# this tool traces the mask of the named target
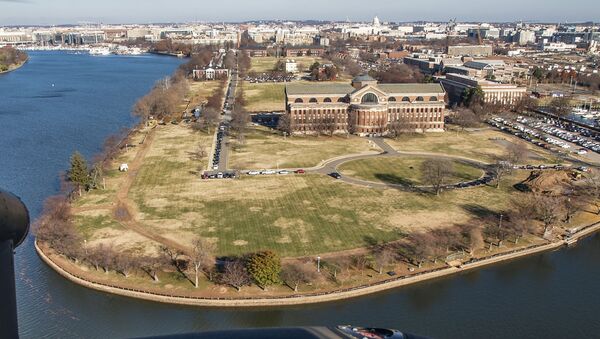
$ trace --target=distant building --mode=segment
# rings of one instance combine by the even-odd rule
[[[493,49],[491,45],[457,45],[453,46],[449,46],[447,53],[450,56],[491,56],[493,53]]]
[[[336,84],[330,83],[308,84],[288,84],[285,89],[286,99],[286,113],[290,118],[291,131],[296,134],[312,134],[327,130],[333,133],[351,133],[363,136],[372,134],[379,135],[388,134],[393,123],[401,123],[406,130],[424,132],[438,132],[444,130],[445,92],[440,84],[378,84],[376,80],[368,76],[364,75],[355,78],[351,84]]]
[[[315,48],[309,47],[311,48],[286,48],[285,51],[285,56],[288,57],[314,56],[320,57],[324,55],[325,51],[325,49],[318,47],[320,48]]]
[[[285,71],[288,73],[298,73],[298,66],[296,61],[294,60],[286,60],[285,67]]]
[[[229,75],[229,71],[228,69],[209,66],[202,69],[194,69],[192,73],[193,79],[199,81],[226,79]]]
[[[466,75],[448,73],[445,78],[441,78],[440,81],[444,89],[448,93],[450,104],[456,104],[461,103],[465,90],[480,87],[484,94],[483,102],[488,103],[507,105],[513,105],[520,100],[526,95],[526,88],[510,84],[504,84]]]
[[[549,52],[565,52],[574,50],[578,47],[577,46],[576,44],[568,44],[560,42],[555,43],[551,42],[551,43],[542,44],[541,46],[541,50]]]
[[[531,43],[535,43],[536,39],[535,32],[527,30],[519,30],[513,37],[513,42],[519,44],[517,45],[523,46],[527,45]]]

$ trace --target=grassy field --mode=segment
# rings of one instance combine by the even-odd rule
[[[387,183],[407,185],[428,185],[423,182],[420,167],[427,158],[413,157],[396,157],[392,158],[384,158],[366,159],[358,160],[342,164],[339,168],[342,174],[369,181],[383,182]],[[466,181],[475,180],[483,175],[483,171],[465,163],[452,161],[454,173],[446,182],[446,184],[456,183]]]
[[[377,190],[344,184],[322,175],[298,175],[246,178],[233,181],[206,181],[194,180],[186,183],[165,185],[151,185],[143,175],[137,182],[133,197],[140,210],[141,222],[155,232],[189,246],[194,235],[199,235],[217,243],[219,254],[240,254],[263,249],[272,249],[285,256],[311,255],[360,247],[376,242],[385,242],[399,239],[406,233],[417,230],[442,227],[465,222],[474,216],[473,211],[497,210],[507,205],[510,193],[519,194],[511,188],[500,190],[488,187],[469,190],[448,192],[440,197],[424,194],[407,193],[392,189]],[[172,167],[167,166],[151,168],[156,175],[168,174]]]
[[[75,221],[90,246],[100,243],[111,244],[118,248],[156,254],[159,244],[132,230],[118,220],[114,211],[116,197],[130,178],[132,185],[125,198],[132,207],[131,217],[148,232],[189,248],[196,235],[217,243],[219,255],[241,254],[263,249],[272,249],[284,256],[314,255],[363,247],[373,243],[397,240],[410,232],[464,223],[488,211],[499,211],[507,207],[511,198],[521,194],[511,186],[529,175],[525,171],[506,178],[501,189],[486,187],[446,192],[438,197],[428,194],[405,192],[393,189],[374,189],[347,184],[319,174],[302,175],[245,177],[235,180],[200,180],[198,169],[206,166],[206,160],[195,159],[192,153],[201,145],[209,147],[212,136],[193,132],[189,126],[169,124],[156,129],[137,171],[127,174],[111,170],[107,176],[107,189],[90,192],[75,203]],[[315,165],[321,160],[344,154],[368,151],[371,147],[365,138],[296,137],[284,139],[265,130],[255,129],[249,132],[245,146],[233,153],[231,161],[241,167],[273,168],[279,160],[279,167],[301,167]],[[412,165],[378,162],[374,164],[365,164],[350,170],[376,173],[380,171],[403,175],[409,180],[419,180],[401,171],[401,167]],[[139,142],[145,137],[142,131],[133,138],[136,146],[124,153],[115,163],[135,163],[134,158],[141,148]],[[463,168],[460,175],[474,175],[471,168]]]
[[[214,90],[219,86],[219,81],[190,81],[190,93],[192,93],[189,98],[191,100],[190,107],[194,107],[202,103],[205,99],[211,95]]]
[[[251,59],[251,67],[250,71],[259,73],[264,72],[272,71],[275,67],[278,60],[286,61],[286,58],[264,57],[255,57]],[[322,63],[324,62],[323,58],[306,56],[304,57],[287,58],[295,60],[298,64],[299,70],[307,70],[314,62],[318,62]]]
[[[386,139],[386,142],[399,151],[409,151],[429,152],[460,156],[491,163],[496,161],[498,157],[506,153],[506,146],[510,143],[519,143],[524,142],[517,138],[491,129],[485,129],[472,132],[462,132],[450,131],[443,133],[409,134],[401,136],[399,139]],[[526,144],[530,151],[527,163],[532,164],[552,163],[557,161],[556,157],[547,151],[528,143]]]
[[[322,161],[341,155],[373,151],[379,152],[379,148],[373,148],[367,139],[352,136],[348,138],[336,136],[332,137],[324,136],[317,137],[313,136],[296,136],[284,138],[277,133],[262,127],[257,127],[249,130],[246,136],[245,143],[234,150],[230,153],[229,167],[239,169],[254,169],[281,168],[289,168],[312,167],[317,165]]]
[[[281,111],[285,111],[285,83],[252,83],[244,82],[242,86],[244,90],[244,97],[246,101],[246,109],[250,112],[262,112]]]

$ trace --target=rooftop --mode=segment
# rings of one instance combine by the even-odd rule
[[[376,80],[367,74],[363,74],[358,76],[353,79],[353,82],[359,82],[372,81],[376,81]]]
[[[345,95],[350,93],[355,90],[355,88],[345,83],[331,83],[305,84],[291,83],[286,85],[286,93],[289,95],[298,95],[321,94],[336,94]]]
[[[401,94],[424,93],[444,93],[443,87],[438,83],[428,83],[424,84],[420,83],[407,83],[405,84],[378,84],[377,87],[383,91],[389,94]]]

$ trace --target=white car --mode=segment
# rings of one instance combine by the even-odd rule
[[[588,153],[588,151],[584,149],[581,149],[577,151],[577,154],[580,155],[584,155]]]
[[[218,165],[214,165],[213,168],[213,170],[217,170],[218,169]]]
[[[260,173],[263,175],[271,175],[277,173],[273,170],[265,170]]]
[[[288,175],[290,172],[286,170],[282,170],[278,172],[278,174],[283,175]]]
[[[260,174],[260,172],[256,171],[250,171],[246,173],[249,175],[254,176]]]

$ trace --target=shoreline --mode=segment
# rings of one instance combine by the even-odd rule
[[[169,304],[210,307],[251,307],[288,306],[329,302],[343,300],[363,296],[413,284],[472,270],[499,263],[559,249],[574,244],[579,240],[592,235],[600,230],[600,221],[593,224],[583,227],[567,239],[557,241],[539,245],[534,245],[504,253],[500,253],[485,258],[467,262],[457,267],[445,267],[410,275],[384,280],[373,284],[363,285],[322,293],[292,294],[283,297],[279,296],[254,298],[221,298],[195,297],[180,295],[173,295],[144,291],[121,286],[115,286],[87,280],[61,266],[44,253],[35,239],[34,245],[38,256],[57,273],[73,283],[102,292],[133,298]]]
[[[9,69],[5,71],[0,71],[0,75],[9,73],[17,70],[26,64],[29,60],[29,56],[27,56],[27,59],[25,61],[18,65],[12,68],[9,67]]]

